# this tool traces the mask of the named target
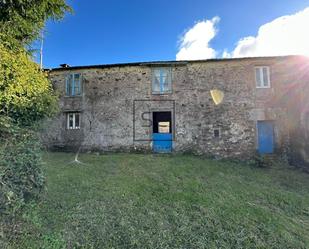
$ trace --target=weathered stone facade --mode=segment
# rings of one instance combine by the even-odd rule
[[[297,71],[305,61],[304,57],[292,56],[281,57],[248,58],[196,61],[139,63],[62,68],[54,69],[49,72],[53,85],[60,94],[60,107],[61,111],[55,119],[48,121],[47,129],[43,135],[43,140],[49,148],[76,150],[80,148],[84,150],[117,151],[152,150],[152,128],[146,125],[148,121],[142,118],[141,112],[147,112],[151,123],[151,113],[155,111],[167,111],[172,113],[173,135],[173,152],[190,152],[218,157],[225,157],[245,159],[254,156],[258,148],[257,121],[266,120],[273,120],[274,127],[275,152],[285,154],[288,147],[290,126],[289,121],[287,101],[283,99],[290,84],[303,84],[303,81],[299,82]],[[170,67],[172,71],[172,93],[166,94],[152,94],[153,69],[159,67]],[[65,96],[66,75],[79,72],[82,76],[82,95],[73,97]],[[270,88],[256,88],[255,71],[255,66],[268,66],[270,70]],[[81,112],[81,122],[80,129],[73,130],[67,129],[66,112]],[[215,105],[210,94],[211,89],[218,89],[225,93],[222,104]],[[219,136],[214,136],[214,129],[221,131]]]
[[[293,80],[288,80],[284,81],[281,92],[282,92],[282,98],[287,110],[288,116],[288,123],[290,142],[290,151],[289,155],[290,163],[298,167],[302,167],[309,171],[309,61],[308,57],[302,57],[293,60],[293,66],[290,73]]]

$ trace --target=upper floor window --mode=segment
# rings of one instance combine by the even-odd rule
[[[270,70],[268,66],[258,66],[260,67],[255,67],[255,71],[256,85],[257,88],[269,88],[270,86]]]
[[[67,113],[67,129],[80,129],[80,113],[76,112],[74,113]]]
[[[152,88],[152,93],[154,94],[158,94],[171,93],[172,91],[172,75],[171,68],[167,67],[162,67],[164,68],[155,68],[153,69]]]
[[[76,96],[81,95],[81,86],[82,88],[81,79],[81,74],[77,73],[72,73],[74,74],[69,74],[66,79],[66,96]]]

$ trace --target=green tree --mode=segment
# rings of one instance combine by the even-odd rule
[[[44,26],[45,22],[49,19],[58,20],[62,18],[67,11],[72,12],[71,8],[66,4],[65,0],[0,0],[0,33],[2,34],[0,37],[0,41],[4,42],[8,45],[11,45],[15,43],[19,43],[21,45],[28,45],[32,42],[39,37],[41,31]]]
[[[55,113],[57,109],[57,98],[45,73],[40,70],[37,64],[33,62],[23,48],[11,50],[0,44],[0,152],[0,227],[4,227],[8,229],[6,233],[2,235],[6,238],[1,238],[0,232],[0,239],[6,240],[8,235],[14,234],[13,223],[12,219],[18,214],[22,206],[29,201],[36,199],[44,188],[44,177],[41,167],[41,147],[37,133],[33,125],[42,119]]]
[[[22,49],[15,49],[14,51],[10,50],[2,45],[0,45],[0,115],[4,115],[9,117],[21,126],[28,126],[41,119],[50,116],[56,112],[57,100],[46,74],[39,69],[38,65],[31,60],[26,52]]]
[[[26,47],[38,38],[41,30],[48,19],[61,19],[67,11],[71,11],[70,7],[66,5],[65,0],[0,0],[0,228],[12,223],[9,219],[7,224],[2,223],[4,215],[17,214],[21,207],[28,201],[38,196],[44,185],[44,178],[41,170],[40,149],[39,139],[33,125],[39,121],[54,114],[57,109],[57,98],[45,72],[39,69],[38,65],[32,61]],[[3,234],[0,229],[0,243]],[[14,234],[14,229],[7,234]]]

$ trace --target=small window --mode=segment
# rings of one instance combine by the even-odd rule
[[[67,76],[66,81],[66,96],[77,96],[81,95],[81,77],[82,79],[81,74],[75,73]]]
[[[220,136],[220,130],[221,129],[217,128],[213,130],[214,134],[215,139],[216,138],[219,138]]]
[[[255,67],[255,71],[256,85],[257,88],[269,88],[270,86],[270,72],[269,67],[265,66],[261,66],[259,67]]]
[[[153,69],[152,89],[153,94],[158,94],[171,93],[172,91],[172,86],[171,88],[172,80],[172,75],[171,68],[165,67],[167,68],[157,68]]]
[[[67,129],[80,129],[80,113],[67,113]]]

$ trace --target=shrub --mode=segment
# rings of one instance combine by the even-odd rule
[[[262,155],[258,153],[256,153],[252,159],[246,162],[249,164],[249,165],[260,168],[270,168],[274,166],[277,162],[281,160],[278,156],[277,158],[276,155],[271,155],[273,154],[267,155],[269,154]]]
[[[40,145],[36,133],[27,129],[23,129],[19,128],[12,123],[10,119],[1,117],[0,120],[0,137],[2,141],[4,141],[0,147],[0,213],[14,214],[29,200],[37,198],[44,185],[44,179],[41,168]]]

